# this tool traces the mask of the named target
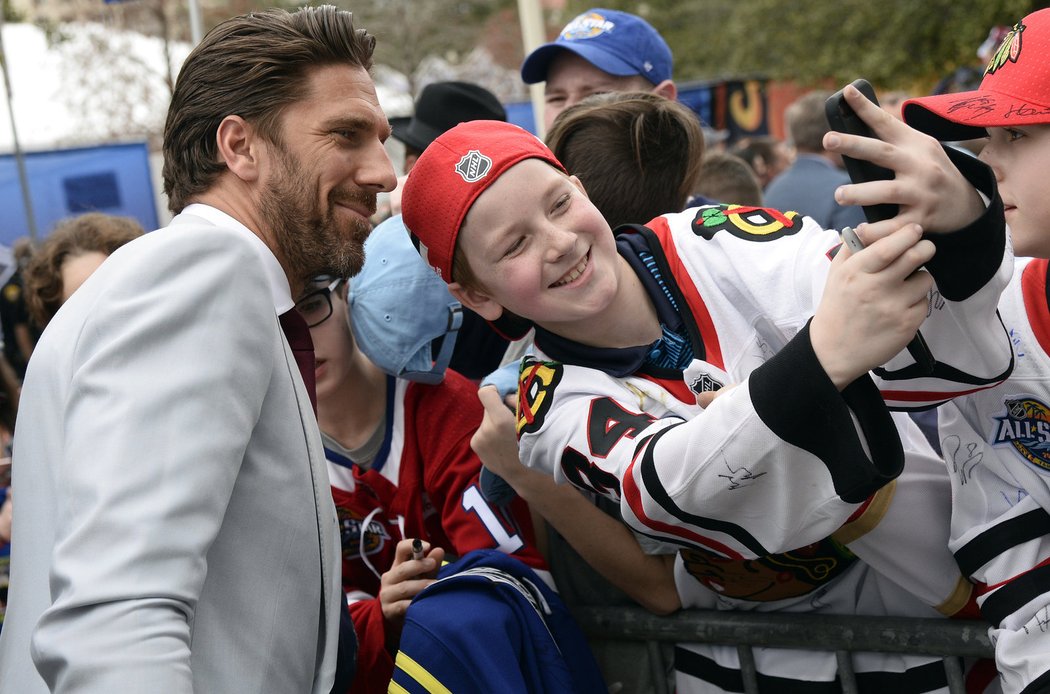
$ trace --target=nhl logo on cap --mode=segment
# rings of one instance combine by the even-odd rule
[[[477,150],[470,150],[467,154],[463,156],[455,166],[455,170],[463,179],[467,183],[473,183],[478,181],[485,177],[491,169],[492,165],[492,160],[488,157],[482,154]]]

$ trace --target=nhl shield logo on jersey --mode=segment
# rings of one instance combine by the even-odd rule
[[[523,361],[519,373],[517,416],[517,433],[519,437],[524,433],[531,433],[537,431],[542,427],[545,416],[552,404],[554,390],[562,378],[563,368],[560,363],[540,361],[527,356]]]
[[[692,380],[689,385],[690,389],[694,394],[698,394],[706,392],[718,391],[725,385],[707,373],[701,373]]]
[[[487,175],[492,166],[492,160],[488,157],[482,154],[477,150],[471,150],[459,160],[455,167],[455,171],[468,183],[473,183],[479,181]]]
[[[783,212],[767,208],[731,204],[705,207],[699,209],[692,223],[692,230],[697,235],[710,241],[718,231],[727,231],[734,236],[749,241],[769,241],[798,232],[803,227],[796,211]]]
[[[1043,472],[1050,472],[1050,408],[1039,400],[1029,395],[1013,397],[1004,401],[1006,412],[1003,416],[995,417],[997,424],[991,445],[1010,445],[1028,462]]]

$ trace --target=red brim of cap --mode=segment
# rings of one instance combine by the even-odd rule
[[[986,136],[988,127],[1008,127],[1050,123],[1050,105],[1039,104],[1029,100],[1016,98],[1008,94],[985,88],[979,90],[908,99],[902,106],[902,115],[907,124],[940,140],[953,141],[981,138]]]

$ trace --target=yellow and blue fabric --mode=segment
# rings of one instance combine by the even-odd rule
[[[440,569],[439,580],[417,595],[407,612],[389,692],[395,694],[466,694],[499,692],[509,694],[605,694],[608,690],[583,635],[559,597],[531,569],[519,561],[495,550],[477,550]]]

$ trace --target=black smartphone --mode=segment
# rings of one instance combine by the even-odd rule
[[[826,117],[832,130],[853,135],[876,138],[871,129],[854,111],[845,99],[841,89],[826,100],[825,107]],[[877,180],[888,180],[894,178],[894,172],[865,160],[855,159],[844,155],[842,159],[847,172],[854,183],[860,183]],[[863,205],[865,216],[869,222],[881,221],[893,217],[898,213],[899,207],[895,204]],[[878,104],[874,90],[870,83],[863,79],[857,79],[852,84],[871,102]]]
[[[875,138],[873,131],[855,112],[845,99],[841,89],[827,99],[825,106],[826,116],[830,126],[834,131],[861,136]],[[852,182],[859,183],[877,180],[889,180],[894,178],[894,172],[865,160],[859,160],[843,155],[843,161]],[[935,361],[921,333],[917,332],[914,338],[907,346],[909,353],[916,362],[922,374],[930,374],[934,371]],[[900,206],[894,204],[863,205],[865,216],[869,222],[881,221],[897,215]],[[867,80],[858,79],[851,83],[871,102],[878,104],[873,87]],[[841,231],[844,240],[854,253],[863,248],[863,244],[850,227]]]

